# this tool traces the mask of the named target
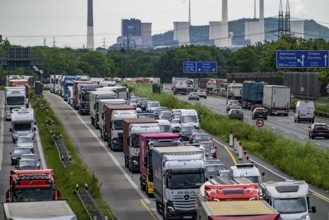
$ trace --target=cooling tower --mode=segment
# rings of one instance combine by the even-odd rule
[[[151,47],[152,45],[152,23],[142,23],[141,26],[142,43],[142,46],[145,47]]]
[[[291,32],[292,36],[300,38],[304,38],[304,20],[291,20],[290,23],[291,28]]]
[[[190,44],[189,27],[189,22],[174,22],[174,33],[173,40],[177,40],[179,46],[185,45],[189,45]]]
[[[87,19],[87,49],[92,50],[94,50],[94,39],[93,22],[93,0],[88,0]]]

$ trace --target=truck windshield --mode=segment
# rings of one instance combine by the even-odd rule
[[[114,130],[123,130],[123,120],[115,120],[117,121],[113,121],[113,124]]]
[[[195,188],[200,188],[200,187],[205,181],[204,177],[204,173],[191,173],[183,174],[185,173],[181,173],[177,174],[169,174],[168,177],[168,188],[173,189]]]
[[[132,141],[131,146],[134,148],[139,148],[139,134],[135,134],[133,135],[132,136],[132,140],[131,138]]]
[[[40,201],[46,201],[53,200],[53,189],[51,188],[30,188],[26,189],[15,189],[14,193],[13,194],[13,201],[16,202],[21,202]]]
[[[197,116],[181,116],[181,123],[187,123],[192,122],[193,123],[197,122]]]
[[[7,97],[6,101],[7,103],[7,105],[25,105],[25,97],[23,96],[19,96],[21,97]]]
[[[160,132],[171,132],[171,125],[160,125]]]
[[[17,131],[27,131],[31,130],[31,123],[27,123],[29,124],[15,124],[14,126],[14,130]]]
[[[82,93],[81,96],[81,100],[84,101],[89,101],[89,93],[85,92],[86,93]]]
[[[251,182],[256,183],[261,183],[261,178],[258,176],[243,176],[246,178],[250,180]]]
[[[290,199],[275,199],[273,202],[273,208],[274,208],[281,214],[287,214],[300,213],[307,212],[307,203],[306,198],[292,198]]]

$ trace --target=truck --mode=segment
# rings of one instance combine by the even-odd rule
[[[73,108],[76,110],[78,110],[79,106],[79,96],[81,93],[81,92],[80,90],[80,94],[79,92],[79,89],[82,90],[81,89],[81,87],[79,88],[79,84],[80,85],[89,85],[94,84],[93,82],[89,81],[83,81],[75,80],[77,81],[73,81],[73,97],[74,95]]]
[[[251,182],[261,184],[262,182],[262,175],[263,177],[264,173],[261,174],[258,168],[252,163],[240,163],[230,167],[229,172],[232,178],[244,177],[250,180]]]
[[[14,170],[10,171],[10,180],[9,182],[10,186],[6,194],[6,202],[29,202],[40,201],[61,200],[61,192],[57,188],[55,182],[55,175],[53,169],[44,169],[42,170]]]
[[[264,107],[268,110],[268,114],[271,115],[280,115],[287,116],[289,115],[290,105],[291,94],[290,93],[290,88],[286,86],[276,85],[264,85],[263,92],[263,107]]]
[[[239,219],[244,220],[280,220],[280,214],[270,206],[263,200],[252,200],[250,201],[227,201],[223,202],[211,201],[205,201],[201,202],[200,210],[198,213],[198,220],[202,219],[213,220],[235,220]]]
[[[90,98],[89,94],[91,91],[95,91],[95,89],[99,86],[96,84],[83,84],[78,86],[78,93],[77,108],[80,115],[86,115],[90,114],[90,106],[89,102],[90,102],[89,98]]]
[[[96,127],[96,116],[97,118],[96,112],[97,100],[100,99],[116,99],[117,97],[116,93],[109,91],[90,91],[89,94],[89,109],[90,113],[91,123],[93,125]]]
[[[242,100],[242,108],[247,109],[253,110],[256,106],[261,106],[263,101],[263,91],[264,85],[268,84],[265,82],[245,81],[244,83],[243,81]]]
[[[193,146],[176,146],[172,147],[158,147],[152,149],[152,159],[154,188],[154,194],[156,201],[156,209],[163,217],[163,219],[195,219],[196,215],[195,202],[197,193],[200,187],[205,181],[204,169],[203,152],[201,149]]]
[[[28,78],[24,79],[24,78],[20,79],[10,79],[9,82],[9,86],[12,87],[24,87],[26,91],[25,94],[26,98],[25,102],[26,106],[27,109],[29,106],[29,87],[30,87]]]
[[[121,99],[123,99],[128,100],[128,96],[129,92],[128,88],[120,85],[114,85],[116,86],[105,87],[97,88],[96,91],[102,91],[106,90],[107,91],[111,91],[116,93],[118,98]]]
[[[126,104],[126,100],[122,99],[98,99],[96,104],[96,108],[95,110],[96,112],[95,127],[100,129],[100,133],[103,140],[106,141],[107,141],[106,123],[105,116],[105,106],[106,104],[117,105],[124,105]]]
[[[227,92],[226,96],[227,100],[234,99],[234,100],[238,100],[240,103],[242,98],[242,94],[243,84],[241,83],[229,83],[228,85],[227,83],[227,87],[226,92]]]
[[[52,220],[77,220],[77,216],[74,213],[69,205],[66,200],[62,200],[58,201],[45,201],[25,202],[3,203],[4,217],[5,220],[47,220],[51,219]]]
[[[15,144],[19,136],[28,136],[32,138],[33,139],[35,135],[35,129],[36,131],[35,124],[34,113],[33,109],[29,108],[25,109],[19,109],[13,110],[12,114],[11,115],[11,125],[10,132],[12,132],[12,140]]]
[[[288,180],[286,181],[276,182],[272,181],[264,182],[260,185],[262,192],[264,200],[266,201],[275,209],[280,213],[280,219],[284,220],[293,219],[311,219],[310,213],[315,213],[316,209],[314,206],[310,207],[309,190],[309,185],[305,181],[301,180]]]
[[[5,87],[5,103],[6,115],[6,119],[7,121],[11,120],[11,114],[13,109],[18,109],[27,107],[26,106],[26,101],[27,103],[26,96],[26,91],[25,87],[21,86],[17,87]]]
[[[122,150],[123,148],[123,119],[128,118],[137,118],[137,113],[134,107],[129,105],[115,105],[108,103],[110,104],[105,104],[104,116],[104,120],[106,131],[108,146],[111,150],[115,151]]]
[[[182,142],[180,141],[181,137],[179,134],[169,133],[159,133],[139,134],[139,141],[140,163],[139,161],[140,169],[140,187],[149,197],[153,195],[153,180],[152,157],[152,149],[157,147],[176,146],[181,146]]]
[[[193,83],[194,85],[193,79],[185,78],[183,78],[173,77],[172,82],[173,87],[171,89],[174,94],[175,95],[179,94],[183,95],[187,95],[189,92],[193,90]]]
[[[139,138],[139,134],[144,133],[142,134],[149,133],[160,133],[160,128],[158,124],[154,119],[148,118],[129,118],[123,119],[123,150],[125,161],[125,165],[131,172],[135,173],[140,171],[140,159]]]
[[[68,86],[73,86],[73,82],[75,81],[79,81],[80,79],[80,77],[78,76],[65,76],[63,79],[62,84],[63,92],[62,96],[63,96],[64,101],[67,101],[68,97]]]

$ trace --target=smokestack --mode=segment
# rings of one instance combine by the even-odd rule
[[[93,22],[93,0],[88,0],[88,7],[87,16],[88,14],[87,21],[87,49],[90,50],[94,50],[94,39]]]
[[[260,7],[259,5],[260,9],[259,7],[260,13],[260,36],[261,42],[264,42],[265,38],[265,31],[264,16],[264,0],[260,0]]]
[[[191,25],[191,0],[189,0],[189,19],[188,22],[189,20],[189,25]]]
[[[228,45],[228,40],[229,36],[228,29],[228,0],[222,0],[222,23],[221,27],[220,42],[221,42],[220,45],[222,47],[227,47]]]

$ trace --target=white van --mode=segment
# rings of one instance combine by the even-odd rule
[[[172,132],[171,125],[170,121],[162,119],[163,120],[157,120],[158,124],[160,128],[160,132]]]
[[[193,109],[184,109],[179,112],[181,112],[180,116],[181,124],[182,126],[187,125],[194,125],[195,128],[198,129],[200,128],[199,121],[199,117],[197,111]]]
[[[301,121],[308,121],[312,123],[314,123],[315,115],[315,111],[314,102],[312,101],[297,101],[296,105],[296,109],[294,117],[294,121],[298,123]]]

